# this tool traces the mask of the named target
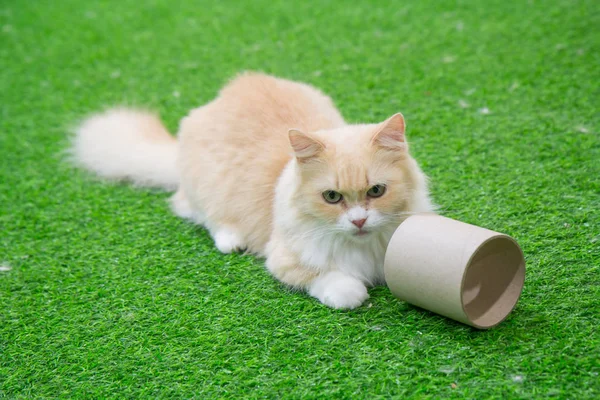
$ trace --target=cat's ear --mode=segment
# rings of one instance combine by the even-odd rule
[[[401,113],[397,113],[379,125],[378,129],[374,136],[373,135],[372,143],[381,147],[392,150],[407,150],[407,144],[405,138],[405,123],[403,115]]]
[[[324,145],[319,141],[300,131],[292,128],[288,133],[291,146],[294,151],[296,157],[299,162],[307,162],[319,156],[324,149]]]

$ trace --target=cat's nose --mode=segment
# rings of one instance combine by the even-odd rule
[[[367,219],[365,218],[363,219],[359,219],[350,221],[354,224],[354,225],[358,227],[359,229],[363,227]]]

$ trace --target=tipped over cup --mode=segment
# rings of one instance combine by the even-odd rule
[[[387,248],[384,265],[386,282],[392,293],[398,298],[414,305],[480,329],[492,328],[503,321],[515,307],[523,287],[525,275],[525,262],[522,250],[514,239],[504,234],[433,214],[420,214],[409,217],[398,227]]]

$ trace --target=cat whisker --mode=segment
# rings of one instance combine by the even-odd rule
[[[404,219],[413,215],[419,214],[419,212],[408,212],[390,213],[386,213],[382,212],[382,215],[389,218],[402,218]]]
[[[298,237],[302,238],[306,238],[310,237],[319,239],[336,233],[342,233],[346,231],[342,228],[333,226],[331,227],[320,227],[314,228],[310,230],[302,232],[302,234]]]

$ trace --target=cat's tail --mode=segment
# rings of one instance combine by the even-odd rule
[[[177,141],[166,129],[158,118],[154,115],[145,111],[117,108],[90,117],[77,127],[71,149],[71,155],[77,164],[105,178],[120,180],[127,180],[141,186],[155,187],[171,190],[178,188],[179,178],[176,165],[177,153]]]

